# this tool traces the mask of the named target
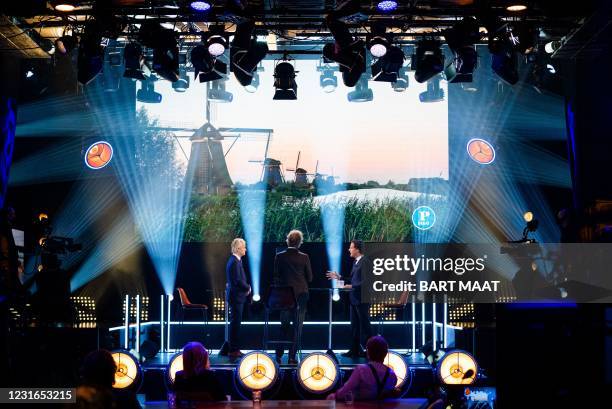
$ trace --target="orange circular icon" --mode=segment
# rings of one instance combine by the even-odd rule
[[[106,166],[111,160],[113,155],[113,151],[112,147],[108,142],[104,141],[98,141],[91,145],[87,150],[85,156],[85,162],[88,167],[92,169],[100,169]]]
[[[467,146],[467,151],[470,157],[476,162],[480,164],[488,164],[492,163],[495,159],[495,150],[491,144],[487,141],[479,138],[475,138],[468,141]]]

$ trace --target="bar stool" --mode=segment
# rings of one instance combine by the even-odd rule
[[[178,286],[177,291],[179,295],[180,303],[180,325],[183,325],[186,311],[201,311],[203,315],[204,324],[205,338],[208,337],[208,307],[206,304],[202,304],[192,303],[189,299],[184,289],[179,287]]]
[[[408,304],[409,295],[409,291],[403,291],[397,303],[392,303],[384,304],[384,307],[379,316],[379,331],[380,335],[383,335],[383,316],[385,311],[388,310],[394,311],[399,314],[400,312],[402,313],[403,323],[406,328],[408,328],[408,321],[406,312],[406,308]]]

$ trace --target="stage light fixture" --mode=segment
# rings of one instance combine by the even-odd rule
[[[221,61],[212,57],[205,45],[198,45],[191,49],[191,61],[194,68],[194,78],[199,78],[200,83],[219,80],[223,78],[223,75],[227,73],[227,65]]]
[[[332,300],[335,302],[339,301],[340,299],[340,294],[338,292],[334,292],[332,296]]]
[[[377,9],[382,12],[387,13],[387,12],[391,12],[397,9],[398,5],[397,1],[390,0],[387,0],[383,1],[378,1],[377,4]]]
[[[362,78],[356,83],[355,90],[351,91],[347,94],[347,98],[349,102],[369,102],[373,100],[373,91],[369,88],[368,84],[368,80],[366,78]]]
[[[189,87],[190,81],[186,71],[186,68],[183,64],[179,69],[179,80],[171,84],[174,91],[179,92],[181,93],[186,91]]]
[[[236,373],[240,385],[246,389],[255,393],[264,391],[269,389],[277,382],[279,375],[279,369],[277,363],[271,356],[264,352],[260,351],[253,351],[244,356],[239,363]]]
[[[397,76],[397,80],[391,84],[394,91],[397,92],[403,92],[408,89],[409,85],[409,79],[406,67],[402,67],[399,71]]]
[[[77,79],[82,85],[86,85],[92,81],[102,70],[104,61],[104,48],[101,44],[102,40],[102,31],[100,26],[94,19],[86,25],[79,47],[77,69]]]
[[[523,215],[523,217],[524,221],[528,223],[532,221],[534,217],[533,213],[530,211],[526,211]]]
[[[233,94],[227,91],[225,86],[226,80],[218,80],[211,83],[211,87],[208,91],[207,96],[209,101],[219,103],[227,103],[232,102],[233,98]]]
[[[111,353],[116,365],[115,380],[112,388],[119,389],[129,389],[135,391],[139,389],[143,379],[142,369],[137,359],[127,351],[121,350],[116,350]]]
[[[444,33],[445,39],[453,54],[454,59],[445,67],[445,76],[450,83],[472,82],[473,78],[473,73],[477,66],[478,58],[475,45],[480,39],[479,25],[476,19],[470,17],[466,17]]]
[[[394,46],[390,46],[386,54],[380,58],[371,66],[372,78],[374,81],[389,82],[393,83],[397,81],[400,69],[402,68],[405,58],[405,56],[401,48]]]
[[[124,77],[143,81],[149,78],[151,73],[151,69],[146,62],[141,45],[134,43],[128,43],[124,49],[124,62],[125,66]]]
[[[393,351],[389,351],[383,362],[387,366],[393,370],[397,377],[397,381],[395,387],[400,388],[404,385],[409,378],[410,374],[406,363],[403,357],[399,354]]]
[[[211,10],[212,6],[213,5],[209,2],[203,1],[191,1],[190,3],[190,7],[193,11],[198,12],[206,12]]]
[[[514,45],[510,39],[509,32],[507,26],[503,25],[489,35],[488,47],[491,54],[492,61],[491,66],[493,71],[503,80],[512,86],[517,83],[519,78],[518,69],[518,59]]]
[[[69,35],[65,35],[55,40],[55,49],[57,52],[57,54],[69,54],[77,46],[78,42],[76,38]]]
[[[561,41],[552,41],[545,44],[545,49],[546,53],[551,54],[553,53],[561,47],[562,43]]]
[[[253,76],[252,80],[250,84],[244,87],[245,90],[250,93],[255,93],[257,90],[259,86],[260,82],[260,78],[259,74],[257,70],[253,72]]]
[[[179,81],[179,53],[178,44],[173,30],[163,28],[160,24],[152,21],[145,21],[141,26],[138,35],[140,42],[145,46],[153,49],[153,62],[152,66],[153,70],[163,78],[171,82]]]
[[[447,386],[458,385],[470,385],[476,382],[478,371],[478,365],[472,355],[467,352],[460,350],[451,350],[446,353],[439,362],[437,368],[437,374],[439,379],[442,384]]]
[[[471,159],[480,164],[485,165],[491,164],[495,159],[495,150],[493,146],[487,141],[483,139],[479,138],[473,138],[468,141],[467,146],[467,152]]]
[[[419,100],[424,103],[430,103],[439,102],[444,100],[444,90],[440,87],[441,77],[438,75],[427,82],[427,90],[419,94]]]
[[[265,57],[268,51],[267,43],[257,41],[254,35],[254,20],[247,19],[237,25],[233,40],[230,46],[230,50],[231,70],[241,85],[247,87],[253,80],[254,72],[259,64]]]
[[[415,71],[415,80],[420,83],[426,82],[433,77],[443,71],[444,67],[444,58],[438,41],[426,39],[418,42],[416,50],[416,55],[413,56],[413,68]]]
[[[208,51],[212,57],[216,57],[220,56],[225,52],[227,45],[227,40],[223,36],[219,35],[212,35],[207,38],[206,43]]]
[[[71,12],[75,10],[77,6],[77,3],[72,1],[53,1],[52,4],[55,10],[61,12]]]
[[[274,86],[276,90],[273,99],[276,100],[297,100],[297,84],[295,80],[296,74],[294,66],[288,59],[284,58],[283,60],[278,60],[275,67],[274,74]]]
[[[338,381],[340,372],[335,360],[325,353],[315,352],[306,356],[298,365],[296,375],[300,386],[309,393],[316,394],[325,394],[334,388]]]
[[[91,169],[96,170],[101,169],[108,165],[112,159],[113,155],[113,150],[112,146],[109,142],[105,141],[97,141],[89,146],[85,154],[84,159],[86,166]]]
[[[528,6],[524,3],[518,2],[508,5],[506,8],[507,11],[514,12],[519,12],[527,10]]]
[[[335,42],[326,44],[323,48],[323,55],[325,59],[339,64],[345,86],[350,87],[354,87],[366,70],[366,62],[365,45],[363,41],[357,38],[353,37],[348,28],[347,24],[340,20],[337,14],[333,13],[327,16],[326,21],[328,27],[333,35]]]
[[[141,88],[137,92],[137,100],[144,103],[160,103],[162,100],[162,94],[155,92],[153,80],[141,81]]]
[[[167,385],[173,385],[175,380],[176,374],[179,371],[183,370],[183,355],[182,350],[173,355],[169,361],[165,371]]]

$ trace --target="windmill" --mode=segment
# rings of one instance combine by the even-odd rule
[[[309,174],[304,168],[300,168],[299,165],[301,155],[301,151],[298,151],[298,154],[296,164],[294,168],[292,169],[287,168],[286,170],[290,172],[294,172],[295,178],[295,183],[298,185],[307,185],[308,183],[308,179],[307,177],[313,174]]]
[[[262,166],[262,172],[260,180],[264,182],[269,186],[273,187],[277,186],[285,181],[283,173],[281,167],[281,161],[268,157],[268,153],[271,134],[269,132],[264,153],[264,156],[262,160],[250,160],[247,162],[254,163],[260,163]]]

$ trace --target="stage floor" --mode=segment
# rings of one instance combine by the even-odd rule
[[[238,363],[240,359],[231,359],[228,357],[218,355],[218,350],[212,350],[210,355],[211,365],[213,369],[221,369],[234,368]],[[147,369],[161,368],[165,368],[172,357],[176,352],[160,352],[153,358],[144,362],[142,366]],[[342,353],[346,350],[337,350],[336,354],[340,368],[350,368],[368,361],[364,358],[357,358],[357,359],[342,357]],[[411,367],[430,366],[421,352],[417,352],[409,355],[404,355],[406,363]],[[294,367],[287,364],[288,355],[285,353],[282,358],[281,367]],[[324,352],[326,351],[303,350],[302,357],[311,352]],[[268,351],[269,354],[274,357],[274,351]],[[404,350],[398,350],[399,353],[404,353]],[[251,351],[243,350],[245,353]]]

